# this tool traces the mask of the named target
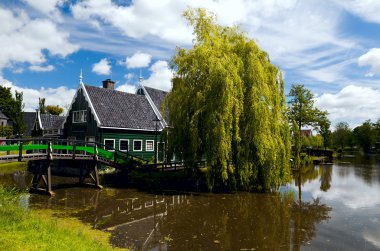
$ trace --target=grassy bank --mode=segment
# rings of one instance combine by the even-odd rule
[[[0,166],[0,173],[11,173],[16,171],[27,170],[28,162],[12,162],[8,163],[1,163]]]
[[[65,218],[53,217],[51,211],[45,210],[32,211],[20,207],[20,197],[26,195],[19,192],[0,187],[0,246],[2,250],[94,250],[115,250],[108,244],[109,234],[104,232],[92,229],[91,226],[83,224],[79,220],[71,218]]]

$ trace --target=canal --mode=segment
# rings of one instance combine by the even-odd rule
[[[322,165],[312,167],[300,173],[295,173],[293,181],[289,184],[282,186],[279,193],[266,194],[258,193],[214,194],[181,193],[151,194],[130,189],[105,188],[101,190],[69,186],[74,180],[54,177],[54,181],[61,184],[54,189],[57,195],[53,197],[31,194],[25,195],[19,203],[23,206],[36,209],[49,209],[63,217],[74,217],[98,229],[110,232],[112,246],[125,247],[135,250],[347,250],[380,250],[380,162],[378,157],[348,156],[335,161],[334,165]],[[29,187],[32,177],[25,171],[19,171],[0,175],[0,183],[9,186]]]

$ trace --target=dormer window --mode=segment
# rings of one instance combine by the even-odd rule
[[[87,121],[87,111],[85,110],[81,110],[79,111],[73,111],[73,123],[82,123]]]

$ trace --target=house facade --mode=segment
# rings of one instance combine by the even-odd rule
[[[143,86],[141,83],[139,88],[136,94],[125,93],[114,89],[114,82],[108,79],[103,82],[103,88],[94,86],[86,85],[81,81],[68,111],[64,127],[64,136],[70,139],[81,140],[91,142],[95,141],[103,144],[105,149],[115,149],[129,153],[147,160],[153,160],[156,153],[158,159],[162,161],[164,157],[163,154],[164,144],[161,140],[161,132],[165,128],[166,123],[160,112],[160,107],[167,93],[163,91]]]
[[[45,137],[58,138],[62,136],[63,136],[63,127],[66,117],[67,116],[62,116],[47,114],[41,114],[39,110],[36,111],[36,112],[33,128],[31,132],[31,135],[35,137]]]

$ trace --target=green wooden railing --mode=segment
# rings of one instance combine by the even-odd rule
[[[31,138],[27,139],[13,139],[1,140],[0,151],[0,157],[3,156],[5,151],[9,155],[18,155],[20,160],[25,155],[31,154],[30,151],[37,152],[47,152],[50,145],[52,153],[67,154],[71,155],[75,160],[75,155],[84,154],[99,157],[115,165],[122,166],[126,166],[132,158],[139,159],[144,162],[148,162],[146,160],[139,158],[128,153],[113,149],[108,148],[104,145],[97,142],[88,142],[73,140],[37,138]]]

